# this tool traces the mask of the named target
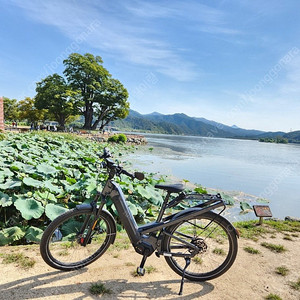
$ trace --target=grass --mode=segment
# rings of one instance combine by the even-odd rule
[[[264,242],[260,244],[262,245],[260,246],[262,246],[274,252],[281,253],[287,251],[287,249],[282,245],[278,245],[270,243]]]
[[[298,234],[300,231],[300,222],[293,221],[281,221],[265,220],[263,225],[258,226],[257,221],[253,220],[251,221],[246,221],[238,222],[234,223],[234,225],[239,231],[242,237],[256,241],[261,237],[265,236],[266,234],[270,234],[274,235],[274,232],[282,232],[284,233],[289,232],[293,234]]]
[[[244,250],[249,253],[252,254],[258,254],[262,253],[258,250],[252,247],[248,246],[243,248],[245,249]]]
[[[192,261],[196,264],[201,265],[203,263],[203,259],[200,257],[196,256],[192,258]]]
[[[111,289],[104,287],[106,286],[102,283],[94,283],[90,286],[89,290],[91,294],[96,295],[110,294],[112,293]]]
[[[31,268],[35,265],[36,261],[32,258],[25,256],[21,253],[13,253],[11,254],[7,254],[3,255],[3,263],[6,264],[14,263],[21,267],[22,268],[26,269]]]
[[[157,271],[157,269],[151,265],[146,267],[145,266],[145,270],[147,274],[149,274],[153,273]]]
[[[296,290],[300,290],[300,276],[296,282],[290,282],[289,284],[292,288]]]
[[[224,250],[220,248],[216,248],[212,251],[214,254],[221,255],[225,255],[226,254]]]
[[[61,251],[57,254],[60,256],[66,256],[70,253],[66,250],[68,249],[66,249]]]
[[[131,262],[127,262],[126,261],[125,266],[135,266],[135,264]]]
[[[282,276],[286,276],[289,272],[289,269],[288,268],[284,266],[279,266],[281,267],[277,267],[275,270],[276,273]]]
[[[270,294],[266,296],[265,299],[270,300],[281,300],[283,299],[279,296],[275,294]]]
[[[130,242],[127,236],[126,235],[121,233],[122,234],[119,234],[118,240],[116,240],[114,244],[108,249],[111,251],[115,250],[118,251],[125,250],[129,249],[130,245]]]

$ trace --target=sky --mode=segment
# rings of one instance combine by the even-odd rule
[[[0,95],[21,100],[27,96],[35,97],[36,82],[54,73],[62,74],[64,68],[63,61],[71,53],[76,52],[82,54],[91,53],[102,57],[104,67],[117,79],[121,81],[129,93],[130,108],[144,114],[159,112],[164,114],[183,113],[193,117],[202,117],[229,125],[235,125],[241,128],[288,132],[300,129],[300,0],[231,0],[217,1],[187,0],[183,1],[173,0],[113,0],[0,0]]]

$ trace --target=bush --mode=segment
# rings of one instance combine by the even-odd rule
[[[127,138],[125,134],[116,134],[108,138],[108,142],[121,143],[126,143],[127,139]]]

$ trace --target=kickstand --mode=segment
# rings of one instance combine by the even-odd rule
[[[191,260],[189,257],[185,257],[186,264],[183,270],[181,282],[179,294],[177,295],[182,295],[183,287],[184,282],[185,272],[187,268],[190,264]]]

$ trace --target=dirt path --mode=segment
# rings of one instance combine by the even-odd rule
[[[99,296],[94,296],[88,291],[92,283],[101,282],[113,292],[109,295],[103,295],[101,299],[199,299],[203,300],[212,299],[216,300],[239,299],[263,299],[270,293],[277,294],[283,299],[300,299],[300,292],[291,288],[288,282],[297,280],[300,276],[300,237],[294,237],[287,241],[282,233],[277,233],[276,238],[269,236],[256,242],[240,238],[239,243],[239,251],[236,261],[231,269],[226,274],[210,282],[198,283],[186,281],[184,287],[183,296],[178,296],[180,277],[169,268],[163,258],[158,258],[154,255],[149,258],[146,265],[154,267],[154,272],[147,274],[143,277],[135,277],[131,274],[139,263],[141,258],[131,247],[127,250],[110,250],[100,259],[88,267],[78,271],[68,272],[57,271],[47,266],[42,260],[39,254],[38,246],[28,246],[0,247],[0,268],[0,300],[43,299],[99,299]],[[6,253],[17,253],[21,252],[36,259],[34,267],[25,270],[14,264],[2,264],[2,258]],[[283,245],[289,250],[283,253],[275,253],[261,246],[262,241]],[[288,275],[284,277],[275,273],[275,267],[286,266],[290,271]],[[246,246],[251,246],[259,250],[261,254],[249,254],[242,248]]]

